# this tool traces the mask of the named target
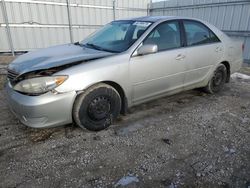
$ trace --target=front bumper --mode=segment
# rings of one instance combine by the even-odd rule
[[[76,96],[76,92],[71,92],[56,94],[49,92],[45,94],[38,96],[29,96],[21,94],[12,89],[9,83],[7,83],[5,89],[6,89],[7,97],[8,102],[12,111],[21,122],[26,125],[30,127],[37,128],[44,128],[57,126],[72,123],[72,110],[74,101]]]

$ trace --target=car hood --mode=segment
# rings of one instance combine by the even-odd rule
[[[16,59],[10,64],[9,63],[8,69],[9,69],[18,73],[18,74],[22,74],[33,71],[38,70],[42,70],[65,65],[70,64],[75,62],[92,60],[95,59],[106,57],[114,54],[109,52],[100,51],[73,44],[64,44],[66,45],[61,45],[47,48],[28,53],[20,56]]]

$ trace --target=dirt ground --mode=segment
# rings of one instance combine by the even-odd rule
[[[250,188],[250,79],[233,78],[219,94],[211,95],[195,90],[181,93],[173,96],[160,99],[131,109],[128,115],[120,118],[115,124],[108,129],[100,132],[90,132],[71,125],[50,129],[33,129],[20,124],[16,118],[11,114],[7,105],[2,87],[5,76],[1,75],[0,104],[0,187],[101,187],[167,187],[171,188],[182,187],[221,187],[226,188],[231,187]],[[12,58],[6,57],[0,57],[0,65],[4,65]],[[241,71],[250,75],[250,67],[246,67]]]

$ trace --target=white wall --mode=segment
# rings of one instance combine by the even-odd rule
[[[10,27],[13,44],[15,51],[27,51],[59,44],[68,43],[70,42],[67,8],[66,0],[5,0],[5,3]],[[70,0],[70,6],[72,22],[72,29],[74,41],[78,41],[81,40],[94,31],[103,25],[113,20],[113,0]],[[147,13],[147,4],[151,1],[147,0],[116,0],[116,12],[115,10],[116,19],[130,17],[145,16]],[[0,9],[0,52],[5,52],[10,50],[6,33],[6,27],[3,15],[2,9]],[[1,2],[0,1],[2,7],[2,0]]]

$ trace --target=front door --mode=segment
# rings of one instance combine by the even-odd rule
[[[182,45],[180,31],[180,25],[178,21],[168,21],[158,25],[148,36],[144,41],[142,45],[149,44],[154,44],[158,46],[158,51],[157,53],[140,56],[131,57],[130,62],[130,76],[132,88],[132,101],[134,104],[139,103],[158,96],[162,94],[182,87],[184,82],[185,68],[185,59],[186,53],[184,48],[181,48]]]

